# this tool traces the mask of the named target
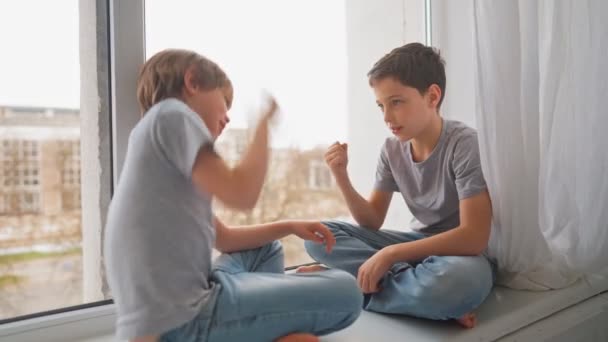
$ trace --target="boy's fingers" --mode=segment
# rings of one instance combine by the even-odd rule
[[[357,283],[360,289],[363,290],[362,273],[360,268],[357,275]]]
[[[326,247],[327,252],[331,252],[332,249],[335,244],[335,238],[332,232],[324,225],[320,223],[318,223],[317,230],[318,234],[322,235],[323,236]]]
[[[344,157],[345,155],[344,151],[342,151],[338,150],[328,154],[326,157],[326,158],[337,157]]]
[[[360,268],[358,274],[357,281],[358,279],[358,284],[361,289],[363,293],[368,293],[367,278],[367,274],[365,270]]]
[[[327,148],[327,152],[328,152],[335,149],[336,147],[340,145],[339,142],[336,142],[332,144]]]
[[[340,153],[338,151],[337,153],[333,153],[327,156],[326,159],[328,161],[330,161],[336,159],[345,157]]]
[[[338,152],[343,152],[343,148],[341,146],[337,145],[330,147],[326,153],[327,154],[332,154]]]
[[[271,96],[269,100],[269,106],[267,112],[270,115],[275,114],[278,108],[278,105],[275,98]]]
[[[342,160],[341,156],[332,156],[328,158],[326,162],[331,165],[338,162],[342,161],[341,158]]]
[[[366,275],[363,280],[365,290],[364,291],[365,293],[369,293],[370,291],[369,280],[367,274]]]

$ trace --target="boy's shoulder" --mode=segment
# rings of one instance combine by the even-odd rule
[[[449,120],[445,120],[446,132],[446,137],[443,146],[450,154],[457,154],[464,155],[473,153],[478,155],[478,137],[477,130],[459,121]]]
[[[204,126],[203,122],[197,114],[193,112],[191,108],[182,101],[176,98],[168,98],[157,103],[148,110],[137,124],[134,130],[145,131],[151,130],[156,132],[159,131],[174,131],[185,123],[192,124],[196,126]]]
[[[148,118],[149,121],[155,121],[162,117],[175,114],[192,115],[192,110],[182,101],[176,98],[169,98],[161,101],[157,103],[148,110],[143,117],[144,119]]]
[[[446,141],[447,145],[451,144],[455,145],[465,140],[477,142],[477,130],[469,126],[462,122],[453,120],[448,120],[444,120]]]
[[[444,119],[444,123],[438,147],[440,149],[444,149],[449,153],[455,153],[457,149],[478,149],[478,144],[477,131],[473,128],[460,121]],[[383,145],[382,152],[389,159],[396,157],[402,157],[409,152],[409,141],[403,142],[393,136],[391,136],[386,138]]]

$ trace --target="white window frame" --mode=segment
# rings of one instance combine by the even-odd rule
[[[129,133],[140,118],[135,95],[137,72],[145,57],[144,42],[144,0],[97,0],[79,2],[80,16],[80,35],[81,83],[81,111],[86,108],[92,113],[99,113],[99,117],[89,123],[81,123],[81,127],[86,134],[81,134],[81,145],[82,178],[93,177],[92,182],[96,184],[90,189],[83,189],[82,201],[90,201],[88,208],[95,208],[87,212],[87,203],[83,203],[83,258],[85,302],[89,292],[102,292],[107,295],[107,285],[103,282],[101,274],[101,259],[103,226],[113,187],[117,182],[124,160]],[[62,308],[0,325],[0,341],[71,341],[93,336],[114,335],[115,307],[109,299],[99,302],[88,303],[72,308]],[[85,70],[87,66],[96,69],[97,73],[91,78],[91,69]]]

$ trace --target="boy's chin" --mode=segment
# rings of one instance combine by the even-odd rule
[[[401,142],[406,142],[412,139],[413,138],[409,136],[397,135],[392,135],[396,138]]]

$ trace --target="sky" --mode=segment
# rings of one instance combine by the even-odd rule
[[[282,109],[280,120],[273,139],[274,146],[298,146],[304,148],[330,144],[346,137],[346,37],[344,0],[301,0],[295,1],[273,0],[224,0],[220,1],[182,0],[146,0],[146,57],[165,48],[184,48],[194,50],[216,61],[227,73],[235,87],[234,105],[229,114],[232,120],[229,127],[242,128],[252,124],[259,107],[262,91],[268,91],[276,97]],[[21,0],[0,2],[0,105],[41,106],[78,108],[80,79],[78,49],[78,0]]]

